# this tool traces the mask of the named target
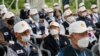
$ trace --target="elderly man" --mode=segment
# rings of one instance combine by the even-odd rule
[[[30,37],[31,33],[31,27],[26,23],[28,22],[22,21],[19,22],[14,25],[14,32],[16,39],[17,37],[17,42],[13,45],[9,46],[14,50],[12,51],[16,51],[14,52],[19,56],[40,56],[38,55],[38,51],[36,47],[37,46],[32,46],[31,41],[30,42],[31,36]]]
[[[69,32],[70,36],[69,36],[71,43],[71,45],[67,46],[66,47],[62,49],[62,52],[58,55],[61,56],[93,56],[91,51],[85,48],[87,48],[89,44],[89,38],[87,33],[88,29],[85,23],[86,22],[81,21],[77,21],[73,23],[69,26]]]
[[[46,19],[49,24],[53,21],[55,21],[54,14],[54,12],[52,8],[48,8],[47,11],[48,14],[47,15]]]
[[[15,22],[15,16],[12,12],[9,12],[5,13],[2,19],[4,23],[6,26],[1,29],[1,31],[3,35],[5,40],[11,44],[14,44],[16,41],[16,39],[13,33],[13,26]]]
[[[68,35],[69,34],[68,29],[70,24],[76,21],[76,20],[73,15],[71,10],[69,9],[65,11],[64,14],[64,20],[66,20],[62,23],[63,25],[65,30],[65,34]]]
[[[70,43],[66,36],[61,35],[60,32],[60,28],[59,23],[53,21],[53,22],[50,23],[49,30],[50,34],[44,39],[43,48],[49,50],[51,52],[51,56],[55,56],[58,55],[59,52],[61,48],[62,48],[70,44]],[[43,55],[46,56],[48,55]]]
[[[88,15],[87,9],[84,7],[80,7],[78,12],[79,16],[78,14],[78,19],[76,20],[80,21],[80,20],[85,22],[88,28],[90,25],[90,27],[95,28],[95,26],[92,21],[93,20],[89,20],[91,19],[87,17]]]
[[[91,7],[92,14],[91,15],[91,19],[98,29],[99,27],[100,29],[100,15],[98,13],[98,8],[96,4],[93,4]],[[97,38],[99,38],[99,34],[100,30],[97,30],[96,33],[95,33]]]
[[[48,31],[47,27],[49,26],[45,26],[49,23],[47,22],[46,21],[43,16],[38,17],[40,16],[39,15],[37,9],[31,9],[30,12],[30,19],[29,17],[30,21],[33,21],[29,23],[32,29],[33,33],[32,35],[37,39],[37,43],[40,44],[44,36],[45,37],[47,34],[48,36]],[[41,18],[43,19],[40,19]]]
[[[96,4],[93,4],[91,7],[92,14],[91,15],[91,19],[95,25],[97,23],[100,21],[100,15],[98,13],[98,8]]]
[[[20,18],[23,19],[28,19],[29,17],[30,8],[30,4],[29,3],[25,3],[24,6],[24,10],[23,8],[20,12]]]
[[[71,9],[70,8],[69,4],[65,4],[67,5],[64,5],[64,11],[69,10],[67,9]]]

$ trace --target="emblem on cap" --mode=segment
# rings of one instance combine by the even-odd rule
[[[20,25],[24,27],[26,25],[22,24]]]
[[[81,27],[85,27],[83,23],[81,23]]]

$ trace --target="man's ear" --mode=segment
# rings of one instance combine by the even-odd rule
[[[73,32],[72,34],[68,35],[69,39],[72,39],[74,36]]]
[[[18,40],[20,37],[21,36],[17,33],[14,33],[15,36]]]
[[[66,16],[64,16],[64,21],[66,18]]]
[[[59,31],[60,33],[60,28],[58,29]]]

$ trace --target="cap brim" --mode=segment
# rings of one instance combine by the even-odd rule
[[[52,26],[56,27],[60,27],[59,26],[51,25],[47,28],[54,27]]]
[[[27,28],[25,28],[19,31],[16,32],[18,33],[22,33],[26,31],[27,30],[31,30],[31,28],[29,27]]]
[[[73,33],[83,33],[87,31],[89,31],[89,29],[87,28],[84,30],[80,30],[76,32]]]

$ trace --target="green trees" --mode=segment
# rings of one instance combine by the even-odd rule
[[[85,0],[85,5],[87,9],[91,9],[90,8],[92,4],[96,4],[98,2],[95,0]],[[53,7],[53,5],[55,2],[59,2],[59,0],[45,0],[45,2],[49,7]],[[75,10],[76,8],[75,0],[70,0],[70,6],[73,12],[77,11]],[[23,8],[23,4],[25,3],[25,0],[19,0],[19,4],[18,5],[19,9]],[[4,0],[5,2],[6,7],[8,8],[11,3],[13,0]],[[13,4],[10,9],[15,11],[15,10],[16,6],[15,8],[16,1],[17,0],[15,0]],[[0,4],[2,4],[2,0],[0,0]],[[79,0],[79,1],[80,1],[81,0]]]

